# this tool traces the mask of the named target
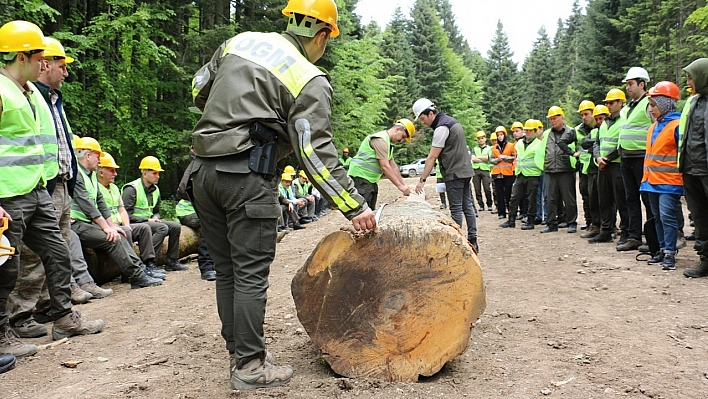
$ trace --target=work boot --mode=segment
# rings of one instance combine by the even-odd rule
[[[266,349],[264,352],[265,353],[264,362],[267,364],[273,364],[274,362],[274,355]],[[230,369],[233,369],[237,364],[238,360],[234,353],[230,353],[229,355],[230,359]]]
[[[92,294],[81,289],[77,283],[70,283],[71,299],[72,304],[82,304],[88,302],[93,296]]]
[[[493,209],[491,211],[492,214],[494,214],[498,213],[498,207],[495,205]]]
[[[33,312],[32,317],[36,322],[40,324],[44,324],[49,323],[53,321],[53,319],[49,316],[48,311],[44,311],[42,312]]]
[[[592,244],[599,243],[611,242],[613,241],[612,234],[610,231],[600,231],[600,233],[593,237],[589,239],[588,238],[588,243]]]
[[[95,282],[91,282],[80,285],[81,289],[85,291],[90,293],[95,299],[99,299],[104,298],[113,294],[113,289],[104,289],[95,284]]]
[[[508,220],[503,223],[499,225],[499,227],[504,228],[515,228],[516,223],[516,216],[512,213],[511,215],[510,213]]]
[[[662,252],[659,252],[646,262],[650,265],[659,264],[663,263],[665,256],[666,255]]]
[[[178,260],[173,259],[171,258],[167,258],[165,264],[165,271],[181,271],[188,270],[189,266],[186,264],[182,263]]]
[[[477,237],[473,237],[469,239],[468,238],[468,243],[473,247],[476,253],[479,253],[479,249],[477,241]]]
[[[692,268],[685,269],[683,273],[685,277],[698,278],[704,277],[708,276],[708,260],[701,259],[700,263],[696,267]]]
[[[547,224],[546,227],[541,230],[541,233],[545,233],[556,232],[558,231],[558,225],[554,224]]]
[[[521,226],[521,230],[531,230],[535,228],[534,224],[526,222]]]
[[[569,227],[569,224],[566,222],[561,222],[558,224],[558,228],[565,228]]]
[[[577,223],[569,223],[567,233],[576,233],[577,231]]]
[[[32,318],[31,318],[19,324],[15,324],[12,328],[17,334],[21,338],[36,338],[41,337],[47,335],[48,331],[44,325],[38,323]]]
[[[91,321],[83,320],[80,312],[75,310],[55,321],[52,330],[52,339],[57,340],[68,337],[79,335],[84,335],[95,334],[101,332],[104,326],[104,321],[100,319],[92,320]]]
[[[647,244],[643,244],[639,246],[637,250],[640,252],[645,253],[649,253],[651,252]]]
[[[16,332],[7,323],[0,327],[0,354],[9,354],[14,356],[17,358],[34,355],[37,351],[37,346],[33,344],[27,344],[21,341],[20,340]]]
[[[685,236],[685,239],[688,241],[695,241],[696,237],[695,236],[695,232]]]
[[[157,278],[151,277],[144,273],[142,273],[137,277],[135,277],[130,280],[131,285],[131,289],[136,289],[154,286],[158,286],[162,284],[163,280]]]
[[[600,227],[595,225],[590,225],[586,232],[582,233],[579,237],[586,239],[592,238],[600,234]]]
[[[541,225],[543,221],[541,218],[535,218],[533,222],[535,226],[536,225]]]
[[[293,230],[299,230],[307,228],[299,223],[294,223],[293,226]]]
[[[521,214],[517,216],[516,215],[516,220],[520,220],[519,221],[523,220],[526,216],[525,214]]]
[[[587,230],[590,226],[590,224],[586,223],[586,224],[580,227],[580,230]]]
[[[0,354],[0,374],[4,373],[14,368],[16,362],[16,358],[14,355],[10,354]]]
[[[665,254],[664,259],[662,265],[662,270],[674,270],[676,269],[676,265],[675,256],[674,254]]]
[[[621,252],[628,251],[632,251],[637,250],[642,243],[642,242],[636,239],[632,238],[628,238],[625,243],[621,244],[618,241],[618,244],[616,248],[616,250]]]
[[[238,365],[231,369],[231,376],[230,380],[232,389],[242,391],[260,388],[274,387],[282,385],[290,381],[293,374],[293,370],[291,366],[276,366],[259,358],[255,358],[244,364],[243,363],[239,369]]]
[[[214,270],[207,270],[201,273],[201,278],[202,280],[211,281],[215,281],[216,279],[216,275]]]
[[[164,281],[166,278],[166,274],[165,270],[158,268],[153,263],[153,267],[149,268],[147,264],[146,264],[140,267],[146,275],[153,278],[159,279]],[[126,282],[128,281],[124,281],[122,282]]]

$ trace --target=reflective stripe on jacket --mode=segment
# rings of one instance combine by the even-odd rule
[[[617,145],[619,137],[620,129],[619,121],[615,121],[609,129],[608,128],[607,120],[600,127],[598,132],[600,155],[602,158],[606,157],[613,151],[617,149]],[[619,157],[611,161],[617,163],[621,162]]]
[[[528,144],[523,140],[519,140],[516,144],[515,148],[516,154],[516,175],[522,175],[527,177],[540,176],[543,171],[544,170],[535,163],[535,156],[536,152],[541,145],[542,141],[535,138]]]
[[[646,147],[647,130],[652,123],[652,120],[646,114],[649,96],[645,96],[632,109],[627,104],[620,112],[621,119],[618,122],[620,126],[618,141],[618,148],[630,151],[644,151]]]
[[[154,214],[153,210],[160,197],[159,187],[155,186],[155,190],[152,194],[152,201],[149,203],[141,177],[135,180],[126,184],[123,187],[130,185],[135,189],[136,197],[135,205],[133,209],[133,215],[139,217],[151,218]]]
[[[390,142],[390,137],[387,131],[383,131],[368,136],[363,140],[356,155],[351,160],[348,172],[349,176],[362,178],[371,183],[376,183],[381,179],[383,172],[379,161],[376,157],[376,152],[371,146],[370,140],[373,138],[383,139],[386,144],[388,151],[388,160],[390,161],[393,157],[393,149]]]
[[[505,176],[514,176],[515,166],[513,162],[501,161],[500,162],[493,166],[492,171],[493,175],[501,174]],[[514,143],[507,142],[505,146],[504,151],[501,150],[498,144],[494,144],[492,152],[494,158],[498,158],[502,155],[516,157]]]
[[[187,200],[183,199],[181,199],[177,204],[175,208],[175,213],[177,217],[182,217],[187,216],[193,214],[197,213],[196,212],[191,202]]]
[[[493,156],[492,152],[492,148],[489,146],[485,146],[482,150],[479,146],[475,146],[473,150],[476,157],[487,156],[487,162],[472,162],[472,165],[475,170],[491,171],[493,165],[489,162]]]
[[[675,132],[680,123],[678,118],[667,123],[652,143],[652,136],[657,125],[656,122],[651,125],[648,131],[646,140],[647,146],[643,169],[642,187],[646,181],[652,185],[662,185],[683,186],[682,176],[678,168],[678,147],[675,136]]]

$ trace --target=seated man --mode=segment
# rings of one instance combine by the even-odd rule
[[[281,225],[278,230],[285,230],[291,223],[293,229],[297,230],[306,228],[299,223],[298,208],[300,206],[305,206],[304,200],[295,198],[291,186],[293,174],[283,173],[281,177],[281,182],[278,188],[279,192],[279,200],[281,205],[282,217],[280,220]]]
[[[108,153],[104,153],[100,158],[97,179],[99,183],[99,189],[111,213],[111,222],[122,229],[129,243],[137,241],[141,259],[145,265],[146,272],[149,276],[159,278],[164,280],[165,275],[163,270],[157,268],[153,243],[153,235],[151,227],[144,223],[130,223],[130,219],[125,209],[119,188],[114,183],[117,173],[118,166],[112,156]],[[163,237],[167,236],[168,226],[159,224],[155,227],[155,231]]]
[[[181,230],[179,223],[163,220],[160,216],[160,191],[157,185],[160,177],[159,173],[164,171],[158,159],[153,156],[145,156],[138,167],[141,171],[141,177],[123,186],[122,197],[125,208],[129,216],[130,223],[145,223],[149,225],[152,231],[154,252],[156,256],[160,255],[165,236],[169,236],[167,255],[165,266],[165,271],[175,271],[188,270],[188,265],[179,262],[179,241]],[[167,226],[167,234],[164,233],[164,226]]]
[[[309,223],[317,219],[315,216],[315,209],[316,201],[315,197],[312,193],[313,188],[312,184],[308,182],[308,178],[303,170],[301,170],[298,175],[299,177],[292,182],[292,191],[296,198],[305,201],[305,206],[299,207],[298,212],[300,219],[300,223],[303,224]]]
[[[207,246],[204,237],[200,234],[198,249],[198,263],[202,280],[212,281],[216,280],[216,277],[214,269],[214,263],[208,252]],[[176,214],[181,224],[198,230],[201,226],[200,221],[196,213],[192,204],[189,200],[181,199],[175,208]]]
[[[91,137],[85,137],[80,139],[76,146],[78,162],[78,174],[71,205],[72,230],[77,233],[85,246],[106,251],[120,269],[123,275],[129,279],[132,288],[140,288],[162,284],[162,280],[148,276],[143,269],[142,263],[133,250],[131,242],[121,236],[125,237],[125,232],[110,222],[111,215],[101,194],[95,172],[98,168],[99,158],[102,153],[99,143]]]

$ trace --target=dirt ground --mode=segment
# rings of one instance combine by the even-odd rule
[[[500,229],[498,216],[485,210],[478,218],[480,256],[487,293],[487,309],[472,334],[467,352],[444,367],[438,374],[411,384],[341,378],[327,368],[298,321],[290,290],[290,281],[320,239],[347,222],[335,212],[301,230],[290,233],[278,244],[277,257],[272,267],[265,329],[268,347],[279,363],[290,363],[296,374],[287,386],[246,392],[231,392],[228,380],[228,357],[220,334],[213,283],[202,281],[194,263],[189,271],[171,273],[162,287],[132,290],[125,284],[108,284],[117,292],[111,297],[77,306],[86,316],[104,318],[107,328],[98,335],[72,338],[69,342],[18,361],[15,369],[0,376],[0,398],[264,398],[521,398],[546,397],[585,398],[708,398],[708,279],[686,279],[681,272],[699,259],[689,246],[678,255],[678,270],[668,272],[635,260],[635,253],[617,253],[614,243],[589,245],[576,234],[567,234],[565,230],[542,236],[539,228],[531,231]],[[397,197],[398,191],[387,181],[380,182],[380,204]],[[431,204],[439,206],[433,179],[426,186]],[[49,336],[30,341],[39,345],[52,342]],[[82,362],[74,369],[61,366],[66,361]],[[412,186],[417,179],[405,179]]]

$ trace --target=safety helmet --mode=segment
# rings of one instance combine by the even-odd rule
[[[349,149],[347,148],[345,148],[341,151],[344,153],[349,153]],[[294,169],[293,172],[291,173],[294,173]]]
[[[521,122],[517,121],[514,121],[511,127],[512,130],[516,128],[520,128],[523,129],[523,124]]]
[[[407,134],[406,140],[409,144],[411,142],[411,138],[415,131],[415,127],[413,123],[408,119],[404,118],[401,119],[396,121],[394,125],[398,125],[403,126]]]
[[[561,107],[557,106],[551,106],[548,111],[547,116],[548,117],[559,116],[563,116],[564,118],[564,113]]]
[[[477,139],[481,138],[485,138],[486,137],[486,133],[485,132],[480,130],[476,133],[476,137]]]
[[[7,23],[0,27],[0,53],[7,53],[37,50],[44,50],[46,46],[45,38],[40,28],[33,23],[21,20],[15,20]]]
[[[434,109],[435,107],[434,103],[428,99],[426,98],[420,98],[422,99],[418,99],[413,105],[412,108],[413,112],[416,117],[416,119],[418,119],[420,114],[427,109]]]
[[[544,127],[543,122],[539,120],[535,120],[536,124],[536,129],[543,129]]]
[[[497,140],[497,136],[495,132],[490,135],[490,140],[493,141]]]
[[[535,120],[531,119],[528,119],[525,123],[523,127],[524,130],[535,130],[537,125]]]
[[[497,126],[494,133],[503,132],[505,134],[507,134],[507,131],[505,127],[500,125],[501,126]]]
[[[292,181],[293,179],[293,174],[287,173],[283,173],[281,176],[281,180],[286,181]]]
[[[602,101],[606,102],[610,101],[619,100],[623,102],[623,103],[626,102],[626,97],[625,92],[619,89],[613,88],[607,93],[606,98]]]
[[[46,47],[44,53],[44,58],[55,57],[59,57],[65,59],[65,63],[68,64],[74,62],[74,58],[70,57],[66,55],[65,50],[63,46],[57,39],[50,37],[45,37]]]
[[[83,137],[78,140],[77,144],[75,149],[78,151],[83,150],[90,150],[99,154],[99,155],[103,155],[100,145],[97,140],[91,137]]]
[[[594,110],[595,106],[595,105],[592,101],[588,100],[583,100],[580,104],[578,108],[578,111],[579,113],[585,110],[590,110],[590,111]]]
[[[294,175],[295,174],[295,170],[292,166],[288,165],[284,168],[284,172],[283,173]]]
[[[105,152],[100,156],[99,164],[98,167],[115,168],[119,168],[114,159],[109,153]]]
[[[307,178],[307,176],[304,171],[305,170],[300,170],[298,174],[298,176],[302,177]]]
[[[80,137],[75,134],[72,134],[72,145],[74,149],[75,149],[80,139]]]
[[[602,114],[609,115],[610,115],[610,111],[609,111],[608,107],[602,104],[598,104],[594,109],[593,112],[593,116],[597,116]]]
[[[679,101],[680,95],[680,90],[676,84],[672,82],[668,81],[662,81],[657,83],[654,87],[654,89],[650,95],[652,97],[659,96],[663,96],[671,98]]]
[[[636,79],[640,79],[646,82],[649,82],[650,80],[648,72],[644,68],[640,67],[631,67],[627,73],[626,77],[621,81],[624,83],[628,80]]]
[[[163,170],[159,161],[156,157],[152,156],[145,156],[141,161],[139,167],[140,170],[153,170],[158,172],[162,172],[165,170]]]
[[[340,32],[337,24],[338,16],[338,12],[336,4],[334,0],[290,0],[282,12],[284,15],[289,17],[288,28],[286,29],[302,36],[313,37],[321,29],[328,26],[332,31],[329,37],[337,37]],[[305,16],[298,25],[296,18],[291,14],[299,14]],[[327,25],[317,26],[316,20],[324,21]]]

